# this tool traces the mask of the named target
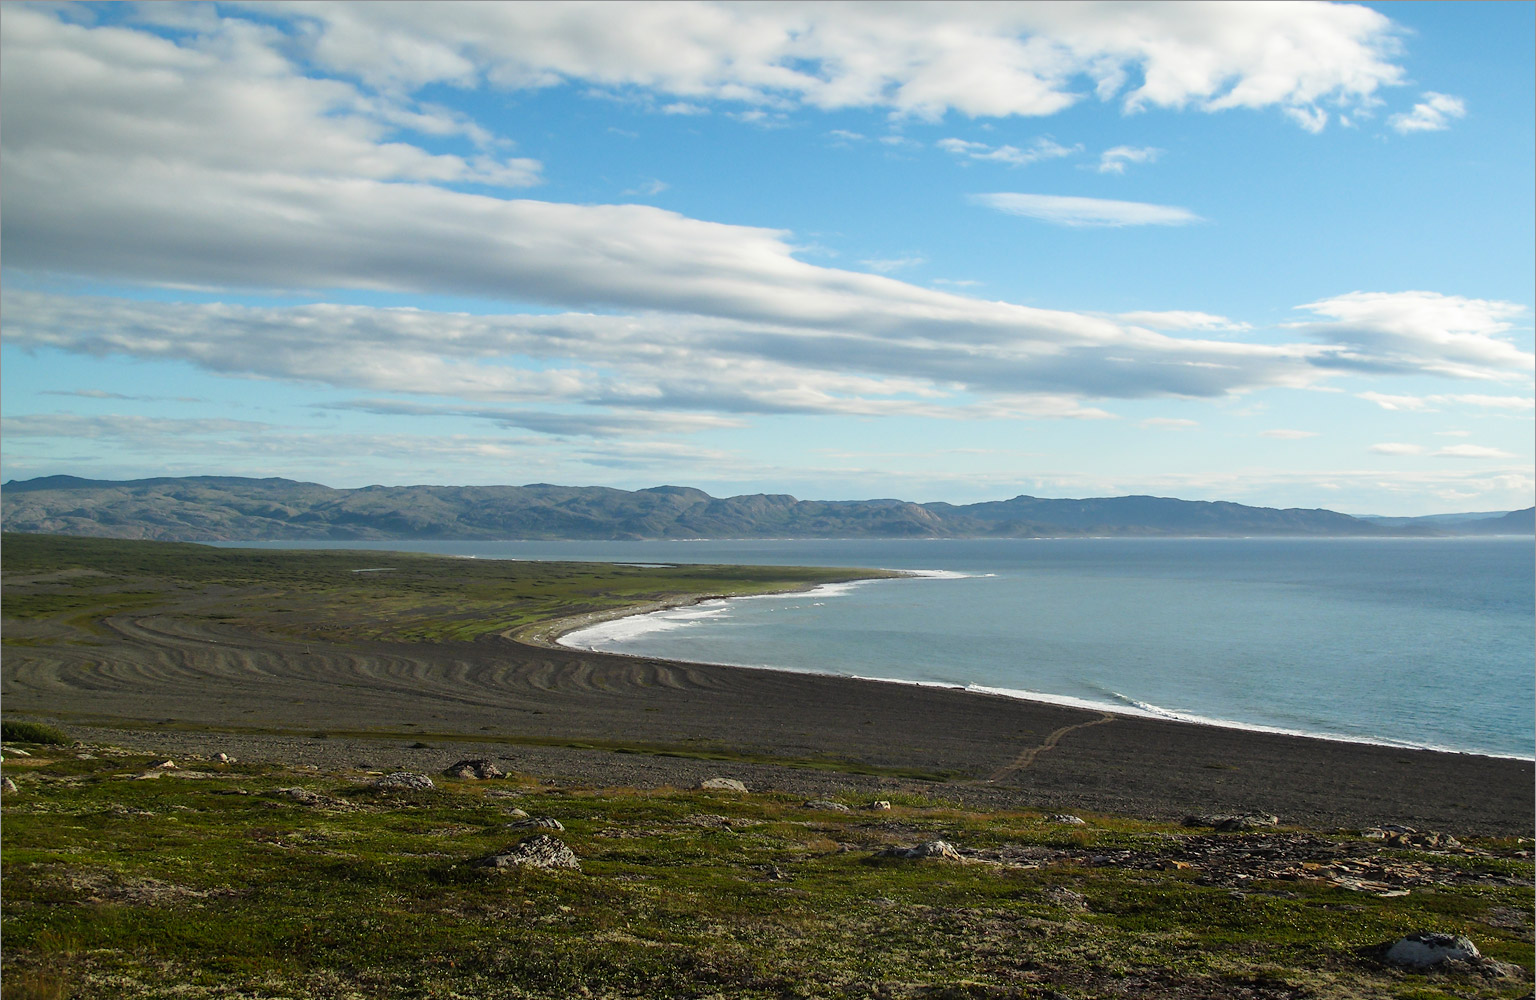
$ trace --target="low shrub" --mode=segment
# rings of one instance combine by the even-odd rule
[[[56,745],[68,745],[73,742],[67,733],[55,727],[44,724],[21,721],[2,721],[0,725],[0,740],[7,742],[17,742]]]

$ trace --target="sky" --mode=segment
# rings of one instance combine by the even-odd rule
[[[979,500],[1142,494],[1391,515],[1518,509],[1535,503],[1532,306],[1536,303],[1533,3],[299,3],[0,4],[0,477],[64,474],[108,480],[191,475],[279,476],[340,487],[429,484],[689,485],[720,496],[769,491],[813,499]]]

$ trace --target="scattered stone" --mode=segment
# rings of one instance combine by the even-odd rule
[[[883,800],[878,800],[868,803],[864,808],[871,811],[891,811],[892,805],[889,801]]]
[[[564,827],[558,820],[547,816],[539,816],[541,817],[523,819],[507,824],[507,828],[527,828],[546,829],[558,831],[563,831]]]
[[[953,861],[962,861],[962,858],[954,846],[942,840],[933,840],[914,847],[904,847],[894,846],[879,852],[878,856],[908,859],[923,859],[930,858]]]
[[[334,797],[313,792],[307,789],[298,786],[276,789],[266,794],[272,797],[285,798],[307,807],[340,810],[348,810],[353,808],[352,803]]]
[[[214,756],[213,761],[223,764],[231,764],[236,763],[236,758],[233,757],[224,752],[220,752]]]
[[[1435,831],[1419,832],[1412,828],[1393,825],[1387,825],[1382,827],[1367,829],[1361,834],[1367,839],[1382,840],[1386,846],[1438,850],[1461,850],[1464,846],[1452,835]]]
[[[506,816],[511,819],[525,819],[529,818],[530,814],[519,807],[513,807],[505,811]]]
[[[830,811],[847,813],[852,811],[850,807],[844,804],[828,800],[810,800],[803,803],[804,808],[825,810]]]
[[[463,779],[488,780],[507,776],[490,759],[462,759],[443,771],[445,776]]]
[[[472,860],[469,864],[474,867],[501,869],[521,866],[548,869],[569,869],[581,871],[579,861],[574,853],[562,841],[546,834],[539,834],[530,837],[503,851]]]
[[[1420,969],[1440,966],[1449,961],[1466,962],[1481,958],[1481,953],[1470,939],[1464,936],[1435,932],[1415,932],[1395,941],[1387,947],[1383,957],[1386,961],[1397,965]]]
[[[160,761],[152,761],[146,766],[150,769],[172,770],[177,769],[177,765],[171,760],[164,760]]]
[[[4,752],[13,756],[24,757],[28,757],[32,756],[31,754],[18,748],[10,747],[4,750]]]
[[[381,777],[373,784],[377,788],[391,790],[431,790],[436,788],[435,784],[429,776],[415,772],[399,771]]]
[[[713,829],[731,831],[760,825],[758,821],[744,818],[730,818],[722,815],[712,814],[694,814],[685,818],[683,822],[693,825]]]
[[[1238,815],[1193,815],[1185,817],[1183,824],[1188,827],[1208,827],[1223,832],[1245,831],[1276,827],[1279,821],[1277,816],[1259,813],[1250,813]]]
[[[75,755],[77,759],[84,760],[92,760],[97,759],[96,755],[88,752],[80,752]],[[151,765],[155,767],[160,765]]]
[[[7,776],[0,779],[0,788],[5,792],[18,792],[18,787],[10,777]]]
[[[723,791],[745,793],[749,791],[746,785],[737,779],[716,777],[702,780],[696,788],[700,790]]]
[[[1086,825],[1086,822],[1081,818],[1075,815],[1067,814],[1051,814],[1046,817],[1047,821],[1055,824],[1059,824],[1079,826]]]

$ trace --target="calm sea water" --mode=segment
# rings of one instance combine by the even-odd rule
[[[566,637],[571,646],[650,656],[971,687],[1054,701],[1235,726],[1529,758],[1536,754],[1536,582],[1532,539],[1168,539],[377,543],[267,546],[380,548],[495,558],[856,566],[926,571],[923,577],[827,587],[804,594],[726,601],[610,623]]]

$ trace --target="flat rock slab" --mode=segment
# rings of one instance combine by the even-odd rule
[[[747,786],[742,782],[736,779],[716,777],[702,780],[697,787],[700,790],[737,792],[742,793],[748,792]]]
[[[953,861],[964,861],[953,845],[943,840],[933,840],[913,847],[891,847],[879,852],[878,856],[906,859],[933,859]]]
[[[428,775],[412,772],[401,771],[392,773],[379,778],[374,784],[376,788],[395,790],[433,790],[436,786],[432,779]]]

